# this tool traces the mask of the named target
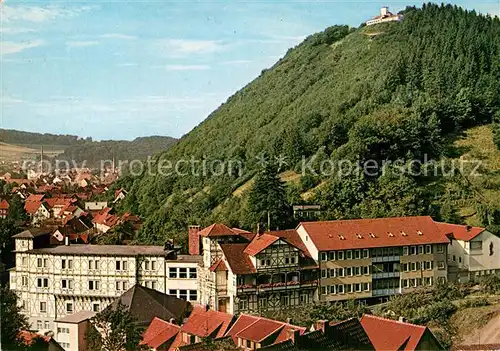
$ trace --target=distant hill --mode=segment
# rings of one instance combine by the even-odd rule
[[[82,144],[73,145],[66,148],[62,154],[58,156],[58,159],[65,160],[73,160],[80,164],[86,159],[87,164],[95,167],[99,166],[101,160],[112,160],[113,158],[117,161],[122,161],[143,160],[167,149],[175,143],[177,139],[171,137],[157,136],[151,136],[149,137],[141,137],[137,138],[132,141],[112,141],[114,140],[86,142]]]
[[[421,8],[407,7],[402,22],[352,28],[345,26],[333,26],[310,36],[257,78],[232,96],[206,119],[159,157],[173,162],[188,157],[211,160],[241,160],[245,163],[244,175],[208,176],[201,177],[196,175],[168,176],[146,174],[123,183],[130,191],[130,207],[146,218],[139,240],[146,242],[162,241],[157,232],[168,237],[182,232],[190,224],[207,224],[216,220],[247,229],[256,227],[246,209],[245,190],[240,191],[260,168],[257,160],[260,155],[285,155],[288,163],[280,170],[300,172],[301,159],[361,161],[374,160],[378,162],[402,160],[404,164],[416,159],[451,160],[468,151],[454,144],[471,128],[490,123],[500,116],[500,18],[481,15],[453,5],[424,4]],[[484,225],[498,220],[491,213],[500,213],[500,206],[488,200],[458,171],[454,177],[442,176],[442,170],[430,176],[392,176],[393,167],[385,174],[339,176],[335,173],[295,178],[287,187],[291,204],[307,193],[310,202],[321,204],[325,210],[324,219],[331,219],[429,214],[440,220],[455,222],[469,221]],[[475,178],[486,182],[484,188],[500,188],[500,180]],[[466,214],[461,211],[465,206],[472,209]],[[319,170],[317,161],[312,168]]]
[[[12,156],[19,157],[15,155],[22,152],[25,155],[34,155],[39,153],[42,145],[46,156],[52,157],[56,157],[61,160],[74,160],[80,166],[85,160],[88,167],[98,167],[101,160],[132,160],[136,159],[143,160],[167,149],[175,143],[177,139],[165,136],[160,136],[138,137],[132,141],[118,140],[94,141],[90,138],[83,138],[73,135],[63,135],[34,133],[14,130],[0,129],[0,150],[7,152]]]

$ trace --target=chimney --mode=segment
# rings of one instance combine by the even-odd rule
[[[295,344],[300,336],[300,330],[294,328],[290,328],[287,332],[288,332],[288,339],[292,341]]]
[[[65,236],[64,238],[65,246],[69,246],[70,244],[69,240],[69,236]]]
[[[316,322],[315,329],[316,330],[320,330],[324,333],[329,322],[327,321],[329,320],[319,320]]]
[[[199,235],[200,227],[199,225],[190,225],[188,228],[188,238],[189,254],[192,255],[199,255],[201,251],[201,246],[200,239]]]
[[[175,318],[170,318],[169,321],[169,323],[174,324],[176,324],[176,322]]]
[[[292,322],[292,318],[287,318],[286,321],[287,324],[291,324]]]
[[[471,232],[469,231],[473,228],[469,225],[467,225],[466,228],[467,232]]]
[[[400,316],[398,320],[399,322],[406,323],[406,318],[402,316]]]

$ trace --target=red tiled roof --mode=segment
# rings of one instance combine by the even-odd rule
[[[233,243],[231,244],[221,244],[220,246],[228,263],[231,270],[234,274],[248,274],[257,272],[249,257],[244,251],[248,244],[244,243]]]
[[[220,271],[228,271],[228,269],[226,265],[223,260],[224,259],[217,259],[219,260],[215,261],[209,269],[209,270],[213,272]]]
[[[445,243],[449,243],[449,239],[444,235],[430,216],[418,216],[414,217],[402,217],[329,221],[303,222],[298,225],[303,227],[319,251],[353,249],[379,247]],[[372,233],[375,237],[370,237]]]
[[[235,335],[235,337],[256,342],[260,342],[264,340],[284,327],[284,323],[272,320],[261,318],[259,320],[245,328]]]
[[[249,255],[254,256],[271,245],[275,242],[279,240],[280,238],[276,236],[268,234],[263,234],[261,235],[257,235],[248,245],[245,249],[244,252]]]
[[[242,237],[243,237],[249,241],[249,242],[253,240],[253,239],[256,235],[256,233],[254,233],[238,228],[231,228],[234,232],[238,234]]]
[[[288,324],[285,324],[284,328],[282,329],[277,338],[274,342],[275,344],[278,343],[285,341],[289,339],[290,335],[289,331],[292,330],[298,330],[300,331],[300,335],[304,334],[306,330],[306,328],[292,325]]]
[[[155,317],[152,321],[143,335],[143,339],[141,343],[147,345],[152,348],[156,349],[170,340],[179,336],[180,326],[167,322],[157,317]],[[171,348],[178,346],[172,344]]]
[[[211,225],[198,232],[199,235],[203,237],[211,237],[228,236],[232,236],[237,235],[239,234],[232,229],[223,224],[217,223],[215,223]]]
[[[290,229],[288,230],[274,231],[263,233],[265,234],[269,234],[282,238],[292,245],[301,250],[307,257],[311,257],[311,256],[308,250],[299,235],[295,229]]]
[[[31,202],[25,202],[24,207],[25,211],[29,214],[33,214],[37,212],[39,208],[42,204],[42,202],[35,202],[29,201]]]
[[[216,331],[216,338],[224,336],[233,319],[233,315],[226,313],[213,310],[205,310],[205,307],[201,306],[195,306],[190,316],[181,328],[181,331],[193,335],[201,337],[206,337],[210,336]]]
[[[45,195],[43,194],[30,194],[26,200],[26,202],[41,202],[43,199]]]
[[[230,329],[228,331],[225,336],[230,336],[232,337],[234,342],[237,343],[237,340],[236,335],[241,331],[257,321],[260,317],[250,315],[242,314],[241,314]]]
[[[447,235],[451,235],[454,239],[458,240],[469,241],[471,240],[483,232],[485,228],[478,227],[474,227],[463,225],[449,224],[447,223],[435,222],[439,229],[441,230],[443,234]]]
[[[4,199],[0,201],[0,210],[8,210],[10,206],[8,202]]]
[[[383,318],[366,314],[361,318],[360,322],[376,350],[405,350],[409,351],[415,349],[420,341],[427,327]]]
[[[56,206],[60,206],[64,208],[65,207],[72,204],[75,200],[70,198],[59,197],[55,197],[53,198],[49,198],[45,199],[45,201],[50,208],[52,208]]]

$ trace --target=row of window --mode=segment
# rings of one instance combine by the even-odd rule
[[[297,257],[295,256],[288,256],[284,257],[284,264],[288,265],[290,264],[294,264],[298,263],[297,261]],[[271,259],[267,258],[265,259],[261,259],[259,260],[260,266],[271,266]]]
[[[169,291],[169,295],[175,296],[175,297],[189,301],[197,301],[198,297],[197,294],[197,290],[188,290],[182,289],[178,290],[174,289],[170,289]]]
[[[40,330],[43,328],[48,330],[50,327],[50,322],[48,321],[37,320],[37,329]]]
[[[158,289],[157,288],[157,281],[151,280],[152,281],[147,280],[145,281],[144,281],[143,285],[148,288],[150,288],[154,290]]]
[[[297,303],[296,299],[291,300],[288,294],[285,293],[280,295],[280,306],[289,306]],[[249,302],[247,298],[241,298],[238,302],[238,307],[239,311],[243,311],[248,310],[249,306]],[[300,294],[299,299],[299,304],[308,304],[310,300],[310,296],[306,293]],[[267,308],[268,302],[267,297],[259,298],[258,303],[260,308]]]
[[[321,252],[320,257],[321,261],[349,260],[352,259],[362,259],[372,257],[397,256],[403,255],[405,256],[410,255],[433,254],[433,249],[432,245],[417,245],[415,246],[411,246],[397,247],[374,248],[370,250],[368,249],[346,250],[338,251]],[[436,253],[444,253],[445,249],[445,245],[437,245]]]
[[[157,262],[153,261],[145,260],[144,263],[144,270],[150,271],[157,271]],[[128,271],[128,261],[115,261],[115,267],[117,271]],[[69,269],[69,270],[73,269],[73,259],[61,259],[61,269]],[[48,268],[48,258],[37,258],[37,268]],[[98,270],[100,261],[98,260],[89,260],[88,268],[91,270]],[[27,257],[22,257],[22,266],[27,266]]]
[[[321,277],[324,278],[343,277],[350,276],[354,276],[369,275],[370,273],[370,266],[359,266],[355,267],[347,267],[332,269],[321,269]]]
[[[42,313],[46,313],[47,311],[47,302],[43,301],[40,301],[39,304],[39,312]],[[74,308],[73,302],[67,302],[66,305],[66,313],[71,314],[74,312]],[[94,303],[92,306],[93,311],[96,312],[100,312],[100,304],[98,303]],[[23,306],[21,307],[25,308],[24,302],[23,300]]]
[[[353,284],[342,284],[326,286],[322,286],[321,289],[321,294],[325,295],[327,294],[331,294],[335,295],[338,294],[342,294],[358,292],[363,292],[370,291],[370,283],[357,283]]]
[[[70,330],[69,332],[69,328],[64,328],[58,327],[57,329],[57,333],[59,334],[63,333],[61,334],[69,334]]]
[[[328,261],[342,260],[346,259],[347,260],[354,259],[369,258],[369,251],[368,249],[365,249],[361,250],[353,250],[337,251],[321,252],[321,260],[324,261]]]
[[[432,286],[433,284],[433,278],[431,277],[426,277],[422,278],[404,279],[402,281],[402,287],[405,288],[418,287],[423,285],[426,286]]]
[[[169,278],[178,279],[176,278],[183,279],[196,279],[197,277],[197,269],[195,268],[184,268],[170,267],[169,270]]]

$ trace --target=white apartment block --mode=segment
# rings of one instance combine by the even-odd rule
[[[201,256],[195,255],[177,255],[176,249],[159,246],[95,245],[71,244],[52,247],[37,247],[41,241],[37,236],[46,235],[41,232],[27,230],[14,236],[15,240],[15,253],[16,267],[10,270],[10,288],[18,293],[20,303],[31,324],[33,329],[43,332],[50,330],[54,331],[55,321],[80,311],[90,311],[99,312],[109,305],[112,301],[137,283],[147,287],[191,301],[206,304],[210,303],[213,295],[210,290],[215,288],[212,283],[213,273],[203,267]]]

